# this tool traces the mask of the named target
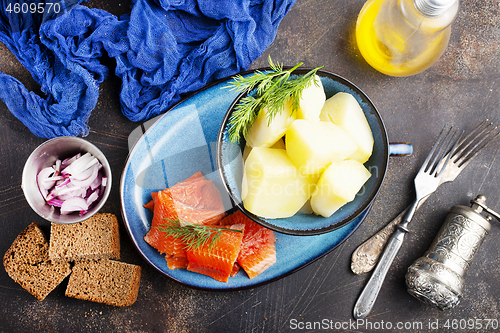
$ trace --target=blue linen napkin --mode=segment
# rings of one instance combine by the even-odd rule
[[[106,55],[116,60],[115,74],[122,79],[120,98],[123,114],[132,121],[145,121],[163,112],[181,99],[184,94],[194,91],[214,80],[232,75],[247,69],[254,60],[259,57],[275,38],[279,24],[296,0],[134,0],[130,14],[119,18],[101,9],[90,9],[80,4],[82,0],[55,0],[50,12],[46,7],[36,7],[36,13],[30,11],[40,0],[0,0],[0,39],[30,72],[45,96],[30,91],[16,78],[0,72],[0,97],[15,116],[19,119],[37,136],[48,138],[65,135],[76,136],[87,136],[89,129],[87,123],[99,97],[99,86],[108,75],[109,69],[101,63],[101,58]]]

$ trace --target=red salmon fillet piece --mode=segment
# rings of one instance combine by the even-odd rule
[[[262,226],[253,221],[240,211],[236,211],[236,212],[225,217],[219,224],[224,225],[245,224],[245,230],[239,255],[238,254],[237,262],[247,274],[250,279],[251,279],[258,275],[274,264],[276,261],[276,250],[275,246],[276,238],[273,231]]]
[[[188,264],[188,260],[187,257],[181,257],[171,256],[173,257],[164,258],[166,259],[168,268],[172,270],[177,269],[183,269],[187,268]]]
[[[169,220],[179,220],[188,223],[208,225],[215,225],[224,217],[225,213],[221,196],[217,188],[212,182],[205,179],[200,171],[184,181],[164,190],[152,194],[152,200],[143,206],[154,211],[151,227],[144,239],[148,244],[157,249],[160,253],[164,254],[170,269],[183,268],[187,268],[186,251],[186,243],[178,239],[171,236],[167,236],[159,229],[162,225],[169,224]]]
[[[197,181],[199,179],[197,178],[205,179],[202,173],[198,172],[193,175],[187,179],[172,186],[172,188],[179,187],[185,184],[187,184],[193,181]],[[154,211],[154,204],[156,197],[157,192],[153,192],[152,194],[151,192],[152,200],[142,206],[144,207],[151,210],[152,211]]]
[[[210,250],[210,241],[206,242],[203,246],[195,250],[187,250],[187,256],[189,263],[187,267],[187,270],[209,276],[220,282],[227,282],[233,270],[234,264],[240,250],[243,236],[243,232],[238,232],[223,230],[217,243]],[[241,230],[243,231],[245,227],[244,225],[232,225],[231,229]]]
[[[212,181],[206,180],[200,171],[186,180],[176,184],[169,189],[169,194],[175,202],[175,210],[179,219],[184,223],[208,225],[216,225],[225,214],[225,211],[220,193]],[[152,200],[143,206],[148,209],[154,211],[154,205],[156,194],[151,192]]]
[[[185,181],[174,185],[170,190],[170,194],[176,203],[176,210],[181,223],[199,224],[206,225],[215,225],[224,217],[225,211],[220,193],[217,187],[209,180],[207,180],[201,175],[196,174]]]
[[[176,211],[178,218],[182,225],[188,224],[207,225],[213,226],[218,224],[221,219],[225,216],[225,209],[201,209],[183,204],[183,203],[174,200],[175,211]]]
[[[150,229],[144,238],[147,243],[156,249],[161,253],[169,257],[174,254],[174,248],[177,245],[183,247],[182,242],[175,238],[167,235],[159,229],[162,225],[169,224],[169,220],[177,220],[177,215],[175,211],[175,201],[168,195],[169,189],[165,189],[165,190],[157,192],[154,208],[153,218]]]
[[[238,263],[236,261],[233,266],[233,268],[231,272],[230,276],[233,277],[237,275],[240,269],[240,267]],[[241,251],[241,248],[240,249]]]
[[[203,209],[223,209],[222,198],[219,191],[211,180],[200,179],[181,186],[173,186],[170,191],[173,199],[187,205]]]
[[[157,196],[157,192],[153,192],[152,194],[151,192],[152,200],[142,206],[154,212],[154,203],[155,201]]]

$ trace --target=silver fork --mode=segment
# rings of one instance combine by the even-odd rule
[[[497,127],[487,120],[484,120],[459,142],[457,151],[452,156],[450,162],[444,170],[439,186],[444,183],[453,181],[458,175],[470,162],[475,157],[487,146],[492,142],[498,138],[500,133]],[[351,270],[356,274],[362,274],[371,271],[375,266],[387,241],[395,229],[397,224],[400,223],[404,215],[408,211],[408,207],[382,229],[363,243],[353,252],[351,260]],[[417,209],[425,202],[424,198],[417,207]]]
[[[401,223],[397,225],[397,229],[391,237],[373,273],[361,294],[354,308],[354,316],[356,319],[365,318],[371,310],[374,304],[389,268],[403,242],[405,234],[409,232],[408,225],[412,218],[420,202],[428,197],[436,190],[440,183],[445,169],[458,147],[461,135],[456,138],[455,131],[451,128],[448,130],[443,129],[437,140],[416,176],[414,180],[416,194],[416,198],[405,214]]]

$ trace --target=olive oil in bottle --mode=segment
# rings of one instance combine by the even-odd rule
[[[459,6],[458,0],[368,0],[362,8],[357,20],[356,29],[356,38],[359,50],[366,61],[375,69],[385,74],[393,76],[407,76],[419,73],[433,65],[445,51],[449,41],[452,23],[456,16]]]

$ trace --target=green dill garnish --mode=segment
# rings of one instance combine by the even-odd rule
[[[293,71],[302,65],[302,62],[287,70],[283,70],[282,64],[274,63],[269,56],[268,60],[271,69],[265,72],[257,71],[252,75],[245,77],[238,75],[234,76],[232,81],[225,88],[238,91],[246,91],[247,95],[240,100],[236,106],[229,120],[229,128],[228,133],[230,142],[234,143],[238,143],[241,136],[246,137],[248,131],[262,109],[267,105],[267,111],[266,116],[269,125],[276,115],[280,114],[284,108],[285,103],[291,98],[292,105],[292,114],[298,108],[302,92],[306,88],[313,82],[316,86],[318,84],[313,79],[315,74],[322,66],[314,69],[303,75],[291,80],[289,78]]]
[[[165,218],[169,223],[162,224],[156,227],[167,236],[170,236],[185,242],[185,249],[194,251],[204,246],[210,240],[209,248],[210,252],[219,240],[222,233],[222,231],[242,232],[242,230],[214,227],[192,224],[183,224],[182,226],[178,219],[174,220]]]

